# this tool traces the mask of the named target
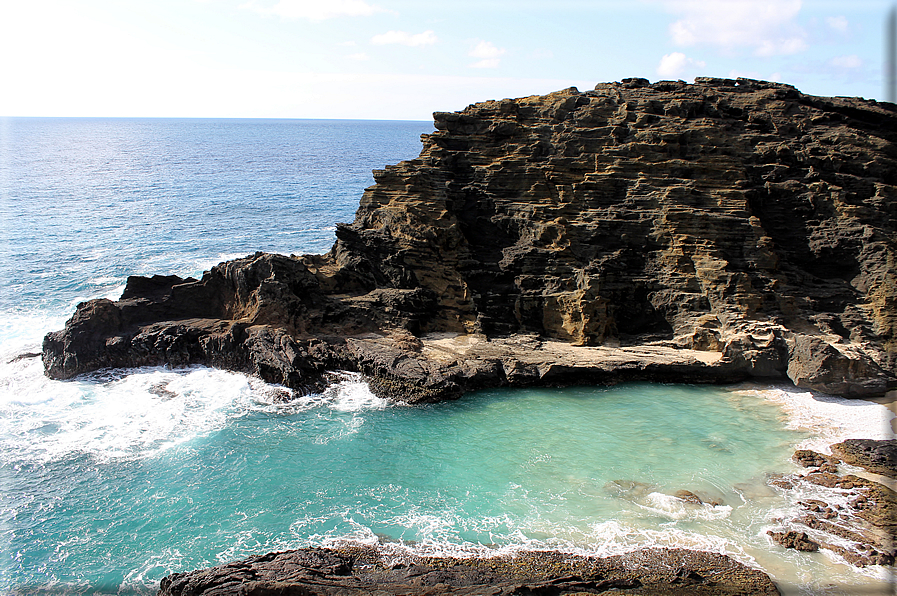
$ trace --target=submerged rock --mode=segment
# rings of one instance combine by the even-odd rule
[[[374,172],[375,184],[364,191],[354,223],[337,225],[335,244],[328,254],[291,257],[259,253],[215,266],[198,281],[173,277],[130,278],[120,301],[96,300],[81,304],[64,330],[47,335],[42,355],[47,375],[62,379],[103,367],[204,364],[248,372],[298,390],[319,390],[325,371],[339,368],[363,372],[378,395],[413,402],[454,398],[471,389],[507,385],[603,383],[627,379],[703,382],[788,378],[798,386],[846,396],[878,395],[895,386],[897,295],[894,204],[897,194],[897,116],[894,105],[859,99],[810,97],[788,85],[751,80],[698,78],[695,83],[630,79],[581,92],[573,88],[546,95],[479,103],[459,112],[434,114],[436,131],[424,136],[420,157]]]
[[[710,595],[779,594],[768,576],[719,554],[671,549],[649,549],[618,556],[591,558],[556,552],[522,552],[513,557],[475,558],[421,557],[410,555],[386,555],[374,547],[349,546],[336,549],[307,549],[269,554],[190,573],[177,573],[162,579],[159,596],[286,595],[318,596],[451,594],[471,596],[552,595],[615,592],[630,594]]]
[[[705,504],[717,507],[721,505],[720,501],[696,494],[688,490],[682,489],[675,492],[673,496],[688,503],[696,505],[703,505]]]

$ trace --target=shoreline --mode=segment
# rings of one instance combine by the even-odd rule
[[[590,560],[632,556],[637,556],[645,550],[660,552],[684,549],[692,554],[708,553],[747,567],[767,575],[774,582],[779,593],[786,595],[817,593],[812,590],[808,592],[798,584],[794,584],[792,579],[783,577],[775,579],[771,569],[746,552],[733,553],[724,547],[718,551],[709,551],[687,547],[666,546],[659,544],[626,548],[621,552],[601,555],[574,548],[560,547],[546,551],[544,547],[528,547],[524,545],[506,545],[496,550],[488,548],[467,550],[463,548],[453,548],[448,552],[423,545],[408,545],[402,542],[380,541],[374,544],[333,539],[324,542],[317,546],[282,552],[287,553],[306,553],[320,549],[339,551],[346,548],[374,549],[381,558],[393,560],[416,560],[418,565],[430,565],[424,559],[438,560],[475,560],[475,567],[496,558],[536,556],[535,552],[543,553],[547,552],[553,557],[585,558]],[[869,400],[851,400],[799,390],[782,385],[755,387],[751,384],[736,384],[726,388],[734,392],[761,393],[768,391],[790,391],[797,395],[798,400],[808,397],[829,407],[825,412],[816,414],[817,418],[830,420],[834,425],[830,436],[843,439],[846,434],[856,435],[855,428],[864,427],[864,422],[860,419],[854,421],[854,429],[845,428],[836,421],[838,407],[855,409],[858,405],[865,410],[870,406],[882,406]],[[833,594],[852,594],[859,585],[878,586],[878,590],[893,583],[893,567],[872,567],[864,569],[853,568],[858,582],[845,584],[837,591],[831,581],[827,582],[834,591],[825,589],[818,593]],[[696,589],[700,583],[690,584],[694,592],[683,591],[683,593],[729,594],[725,589],[702,591]],[[823,555],[830,565],[850,565],[840,556]],[[185,581],[192,582],[201,576],[192,574],[212,573],[211,569],[175,575],[193,578]],[[781,402],[772,397],[760,398],[765,399],[776,405],[785,412]],[[240,562],[221,566],[236,565],[242,569],[247,561],[259,557],[251,557]],[[853,467],[842,471],[848,474],[857,472]],[[774,520],[768,520],[764,527],[772,527]],[[180,593],[178,592],[159,591],[163,595]],[[795,556],[809,556],[804,553],[795,553]],[[547,582],[552,579],[546,576],[541,579]],[[814,436],[813,440],[818,441],[822,437]],[[871,418],[878,414],[881,410],[866,418]],[[272,553],[261,558],[272,558]],[[785,553],[776,557],[786,557]],[[811,428],[819,429],[818,424]],[[795,444],[794,448],[799,448],[799,444]],[[641,593],[628,591],[623,593]]]
[[[817,98],[784,84],[757,80],[699,77],[692,83],[627,78],[582,92],[573,87],[544,95],[475,103],[458,112],[434,114],[435,132],[425,135],[419,157],[373,171],[375,184],[364,191],[352,224],[336,224],[336,241],[328,253],[284,256],[260,252],[214,266],[197,279],[168,275],[130,276],[120,300],[95,300],[80,304],[64,329],[47,334],[42,347],[46,375],[61,380],[104,367],[203,364],[248,373],[301,390],[320,390],[323,371],[341,369],[365,373],[377,395],[411,403],[453,399],[469,390],[488,387],[588,383],[633,379],[689,382],[790,379],[796,386],[848,397],[879,396],[897,387],[894,344],[893,226],[885,207],[895,188],[882,165],[893,162],[887,151],[897,115],[883,104],[854,98]],[[468,355],[453,345],[451,358],[434,349],[433,333],[487,340]],[[584,355],[590,347],[608,346],[608,365]],[[554,342],[578,347],[562,354],[545,348]]]
[[[782,383],[762,384],[760,389],[753,389],[755,382],[749,381],[741,384],[744,388],[732,390],[759,393],[767,401],[780,407],[788,420],[786,427],[811,433],[815,437],[795,445],[795,449],[812,449],[830,453],[829,446],[847,439],[891,439],[895,437],[893,430],[897,424],[897,401],[888,397],[854,399],[801,389]],[[870,413],[860,416],[854,415],[857,407],[867,407],[875,405],[880,407],[875,414]]]
[[[897,390],[888,391],[884,396],[874,397],[868,397],[864,399],[883,406],[895,415],[895,418],[891,420],[890,427],[894,436],[897,436]]]
[[[851,404],[854,406],[860,406],[862,410],[868,407],[862,404],[865,402],[871,404],[873,403],[880,406],[887,406],[887,403],[883,404],[879,402],[887,402],[886,398],[879,398],[875,400],[850,400],[842,398],[834,398],[831,396],[820,396],[811,392],[798,389],[785,384],[775,384],[771,385],[764,383],[757,385],[757,389],[761,390],[766,389],[779,389],[788,391],[799,394],[804,394],[839,401],[845,404]],[[734,391],[748,391],[752,390],[752,383],[744,384],[727,385],[725,388]],[[734,561],[740,560],[745,561],[735,555]],[[780,589],[783,594],[789,593]],[[566,551],[557,551],[561,553]],[[734,555],[727,555],[731,557]]]

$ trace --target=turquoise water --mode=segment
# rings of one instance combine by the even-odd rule
[[[275,406],[275,388],[234,375],[202,369],[177,372],[154,369],[96,383],[81,381],[77,405],[69,404],[55,417],[7,409],[7,414],[31,417],[34,423],[4,446],[4,524],[8,529],[4,551],[12,554],[9,585],[99,588],[114,594],[121,586],[150,590],[166,573],[210,565],[260,552],[348,538],[410,545],[443,553],[523,546],[613,553],[640,543],[714,547],[742,542],[766,543],[752,535],[760,526],[738,527],[735,511],[745,507],[743,484],[761,483],[769,471],[787,471],[792,446],[807,435],[784,429],[779,407],[720,388],[635,384],[605,389],[586,388],[481,392],[452,403],[420,407],[391,406],[371,395],[359,380],[349,377],[326,394]],[[684,488],[720,505],[690,505],[669,497]],[[196,393],[216,386],[222,391],[212,404]]]
[[[118,297],[129,274],[197,275],[221,260],[262,250],[284,253],[324,252],[332,243],[335,222],[351,220],[363,189],[374,182],[369,170],[416,156],[430,122],[72,119],[0,119],[0,408],[0,594],[153,594],[163,576],[267,551],[351,540],[378,543],[386,550],[478,556],[527,548],[550,548],[590,554],[615,554],[643,546],[682,546],[723,552],[770,572],[788,593],[831,593],[828,583],[879,588],[874,571],[857,571],[825,555],[788,552],[770,543],[765,530],[797,514],[799,498],[766,486],[767,473],[795,471],[789,458],[797,444],[827,444],[843,436],[874,435],[882,417],[874,404],[842,403],[779,387],[727,388],[635,384],[616,387],[481,392],[451,403],[420,407],[393,406],[374,397],[359,378],[338,375],[327,393],[292,399],[286,390],[241,375],[203,368],[104,371],[68,382],[49,381],[34,355],[44,334],[62,326],[78,301],[99,296]],[[686,489],[718,504],[691,505],[671,496]]]

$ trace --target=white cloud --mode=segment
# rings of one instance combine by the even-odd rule
[[[794,38],[767,39],[762,41],[755,50],[755,55],[763,57],[768,57],[778,55],[789,55],[798,53],[804,50],[808,47],[803,38],[792,37]]]
[[[496,47],[491,42],[481,41],[469,52],[469,56],[486,59],[499,57],[505,53],[505,49]]]
[[[372,44],[379,45],[396,44],[414,47],[419,46],[431,45],[437,42],[437,37],[431,29],[418,34],[412,34],[402,31],[390,31],[386,33],[374,36],[371,40]]]
[[[854,54],[854,55],[839,56],[831,59],[828,63],[833,67],[841,69],[859,69],[864,65],[863,60],[858,56]]]
[[[358,53],[354,53],[347,56],[349,58],[353,60],[360,61],[364,61],[369,60],[369,56],[365,53],[364,52],[360,52]]]
[[[756,79],[762,79],[761,75],[755,71],[745,71],[733,69],[728,72],[727,77],[733,79],[741,78]]]
[[[656,71],[660,76],[674,77],[678,77],[688,70],[705,67],[705,62],[701,61],[697,61],[687,57],[683,53],[677,52],[673,52],[662,57]]]
[[[757,56],[787,55],[801,52],[807,48],[807,34],[795,21],[801,9],[801,0],[668,0],[665,4],[672,12],[681,17],[668,27],[673,43],[682,46],[709,45],[731,50],[742,48],[752,48]]]
[[[383,12],[384,9],[361,0],[279,0],[273,6],[261,5],[252,0],[245,4],[241,5],[241,8],[249,9],[262,14],[271,14],[290,19],[307,19],[313,21],[319,21],[342,16],[369,16],[377,12]]]
[[[484,41],[480,41],[469,53],[468,55],[475,58],[480,58],[480,60],[470,65],[472,68],[498,68],[500,61],[500,57],[507,51],[503,48],[499,48],[495,46],[490,42]]]
[[[846,17],[842,16],[837,16],[835,17],[828,17],[826,20],[827,24],[833,29],[841,33],[845,33],[848,28],[848,21]]]

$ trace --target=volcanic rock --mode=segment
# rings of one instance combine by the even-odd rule
[[[787,479],[770,479],[770,484],[784,490],[800,489],[804,492],[819,487],[830,489],[829,494],[816,499],[798,501],[803,510],[799,517],[790,521],[786,530],[766,532],[777,542],[787,548],[812,551],[824,549],[837,553],[851,564],[862,567],[870,565],[893,565],[897,552],[894,538],[897,534],[897,493],[889,486],[852,474],[839,474],[830,457],[809,450],[798,450],[791,459],[806,467],[817,468],[804,476],[794,475]],[[832,451],[843,457],[845,462],[865,466],[870,471],[877,473],[887,469],[884,454],[896,444],[896,440],[878,441],[859,439],[849,439],[831,446]],[[843,502],[846,496],[847,506],[830,503]]]
[[[838,459],[810,450],[798,450],[792,455],[792,460],[796,463],[804,467],[814,467],[823,472],[836,473],[837,467]]]
[[[63,379],[104,367],[205,364],[251,373],[298,390],[320,390],[326,370],[343,369],[365,373],[378,395],[413,402],[453,398],[478,387],[612,382],[628,379],[703,382],[788,378],[798,386],[845,396],[881,395],[895,385],[897,307],[897,107],[856,98],[828,98],[805,95],[789,85],[752,80],[700,78],[694,83],[629,79],[582,92],[573,88],[546,95],[479,103],[459,112],[434,114],[436,132],[424,136],[420,157],[374,172],[375,184],[365,191],[353,223],[337,225],[335,246],[326,255],[286,256],[259,253],[215,266],[199,280],[162,276],[129,279],[122,299],[84,302],[62,330],[46,336],[42,357],[48,376]]]
[[[514,557],[470,558],[421,557],[410,555],[385,555],[375,548],[367,546],[349,546],[336,549],[307,549],[273,553],[190,573],[177,573],[162,579],[159,596],[219,596],[241,594],[260,596],[291,595],[311,596],[398,595],[433,595],[450,594],[465,596],[557,595],[614,592],[629,594],[704,595],[779,594],[769,577],[719,554],[671,549],[648,549],[618,556],[591,558],[556,552],[523,552]]]
[[[814,552],[819,549],[819,544],[810,539],[807,533],[790,530],[783,532],[768,531],[767,534],[771,536],[773,540],[786,548],[791,548],[799,551]]]
[[[673,496],[681,500],[694,505],[699,505],[708,504],[714,507],[721,505],[720,500],[709,499],[685,489],[682,489],[675,492]]]
[[[832,445],[830,450],[845,462],[852,465],[860,466],[873,473],[897,479],[897,440],[849,439],[843,442]]]

